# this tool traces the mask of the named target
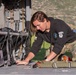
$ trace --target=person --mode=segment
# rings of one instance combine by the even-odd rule
[[[44,40],[52,45],[53,47],[49,49],[51,50],[49,54],[46,58],[46,59],[43,60],[45,61],[51,61],[57,57],[60,53],[66,51],[64,50],[63,50],[65,46],[65,45],[70,44],[72,45],[68,47],[70,52],[71,50],[73,54],[74,52],[75,54],[74,50],[75,51],[74,49],[76,46],[75,47],[76,43],[76,35],[72,30],[64,21],[59,19],[55,19],[52,17],[48,17],[45,13],[41,11],[38,11],[34,13],[31,19],[31,23],[30,25],[31,31],[35,32],[36,36],[35,40],[31,48],[30,52],[29,52],[27,57],[23,60],[22,61],[18,60],[15,62],[18,64],[22,64],[26,65],[30,62],[29,61],[33,59],[39,51]],[[73,46],[73,48],[71,48],[69,47]]]

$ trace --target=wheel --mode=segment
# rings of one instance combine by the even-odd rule
[[[22,60],[25,59],[26,53],[24,45],[23,47],[20,47],[20,48],[16,50],[14,49],[12,53],[12,54],[14,61],[18,60]]]

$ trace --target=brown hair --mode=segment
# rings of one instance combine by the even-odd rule
[[[48,17],[47,16],[44,12],[40,11],[38,11],[34,13],[31,19],[31,23],[30,27],[32,32],[36,32],[38,30],[36,28],[33,24],[34,21],[37,20],[40,22],[44,22],[44,17],[48,22]]]

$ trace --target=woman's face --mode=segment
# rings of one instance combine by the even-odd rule
[[[46,31],[47,27],[47,21],[45,19],[44,22],[40,22],[37,20],[36,19],[33,23],[33,25],[37,28],[35,29],[39,30],[43,32]]]

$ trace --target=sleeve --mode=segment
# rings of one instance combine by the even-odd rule
[[[67,40],[67,36],[68,28],[69,28],[67,24],[63,21],[59,21],[58,23],[57,21],[57,24],[55,28],[57,29],[55,29],[57,34],[57,38],[54,45],[53,51],[57,54],[59,54],[64,46]]]
[[[39,51],[41,47],[43,40],[40,34],[37,34],[36,37],[35,42],[34,40],[33,44],[31,48],[31,52],[35,54],[36,55]]]

